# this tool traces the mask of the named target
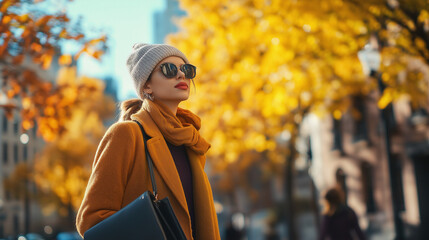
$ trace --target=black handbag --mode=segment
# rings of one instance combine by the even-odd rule
[[[141,196],[111,216],[97,224],[85,232],[84,237],[85,240],[134,240],[138,239],[163,240],[186,240],[186,237],[176,217],[168,198],[157,200],[157,189],[153,169],[152,161],[146,144],[149,137],[144,130],[142,126],[138,121],[134,120],[139,126],[143,135],[146,155],[153,190],[153,194],[149,191],[144,192]]]

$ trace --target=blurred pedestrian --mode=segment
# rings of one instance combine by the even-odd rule
[[[220,239],[217,218],[213,201],[212,191],[204,171],[205,155],[211,145],[198,133],[202,123],[199,117],[190,111],[179,107],[179,103],[188,99],[190,91],[190,85],[196,75],[196,67],[191,64],[183,53],[174,47],[166,44],[134,44],[132,52],[127,61],[127,66],[133,80],[138,99],[130,99],[121,103],[121,119],[110,127],[99,144],[94,161],[93,167],[84,198],[77,215],[76,226],[81,236],[90,228],[123,208],[152,187],[146,159],[144,141],[138,124],[133,121],[138,121],[151,138],[146,143],[154,165],[153,169],[158,189],[159,199],[168,197],[178,220],[187,238],[202,240]],[[134,236],[137,240],[143,236]]]
[[[225,230],[225,234],[224,239],[227,240],[242,240],[246,239],[245,236],[246,234],[244,226],[245,226],[245,222],[244,215],[241,213],[236,213],[234,214],[233,214],[228,222],[227,226]]]
[[[366,240],[365,236],[359,226],[358,219],[356,213],[349,207],[344,204],[343,195],[341,191],[336,188],[331,188],[325,195],[326,205],[326,209],[322,221],[321,231],[320,233],[319,240]]]
[[[243,232],[236,228],[232,222],[229,222],[225,230],[225,240],[241,240],[243,237]]]
[[[267,221],[267,228],[266,230],[264,239],[267,240],[280,240],[280,237],[276,229],[276,219],[272,217],[270,217]]]

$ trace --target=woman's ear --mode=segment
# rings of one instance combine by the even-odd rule
[[[143,87],[143,91],[147,93],[147,94],[151,94],[153,93],[153,89],[152,91],[150,83],[146,82]]]

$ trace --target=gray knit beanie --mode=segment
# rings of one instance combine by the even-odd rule
[[[153,70],[159,62],[166,58],[171,56],[175,56],[179,57],[183,59],[185,63],[189,63],[189,62],[185,55],[181,51],[174,47],[170,45],[164,44],[152,44],[138,43],[133,45],[133,51],[128,58],[127,62],[127,66],[132,78],[133,78],[135,89],[138,96],[142,99],[144,98],[143,93],[143,87]]]

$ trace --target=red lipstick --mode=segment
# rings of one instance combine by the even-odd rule
[[[176,88],[184,90],[187,90],[188,89],[188,85],[184,82],[182,82],[178,83],[175,87]]]

